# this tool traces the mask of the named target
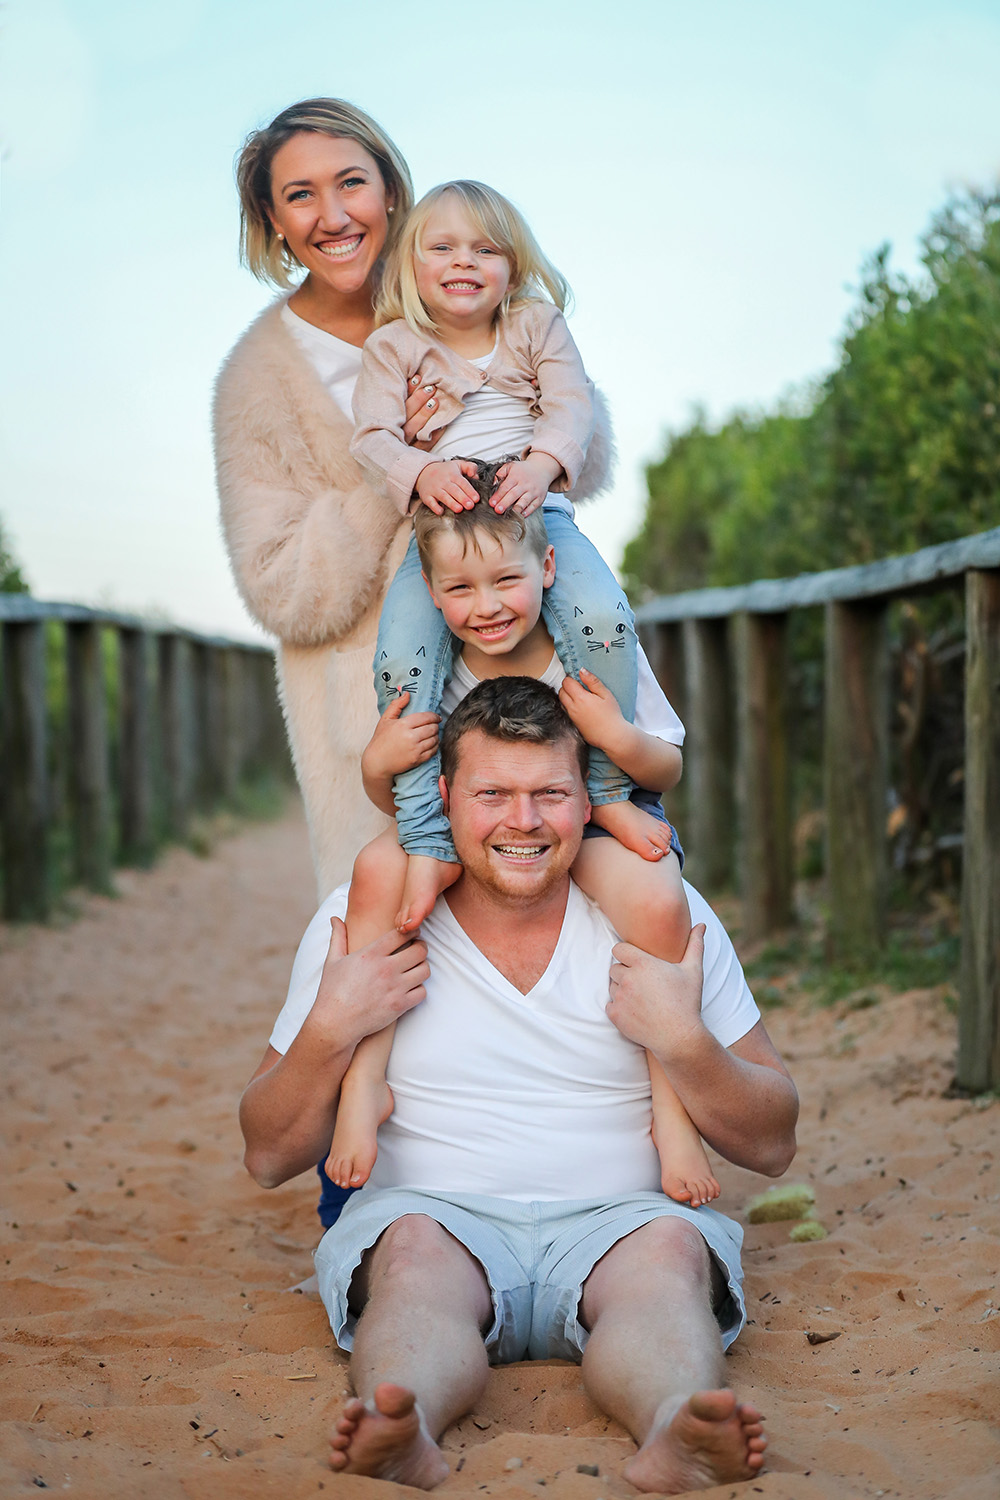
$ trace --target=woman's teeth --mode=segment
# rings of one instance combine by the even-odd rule
[[[321,253],[330,258],[345,258],[354,252],[361,242],[362,235],[355,235],[350,240],[335,242],[325,242],[317,246]]]

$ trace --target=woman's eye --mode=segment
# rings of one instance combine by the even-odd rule
[[[351,177],[343,181],[342,187],[349,188],[358,187],[367,185],[367,179],[359,177]]]

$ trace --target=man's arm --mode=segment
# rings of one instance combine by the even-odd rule
[[[683,959],[678,965],[657,959],[630,944],[616,944],[610,978],[609,1017],[622,1033],[655,1054],[700,1134],[717,1151],[733,1164],[771,1176],[780,1176],[794,1158],[799,1096],[761,1021],[727,1049],[714,1038],[701,1020],[704,926],[695,926]]]
[[[240,1100],[240,1121],[246,1147],[244,1160],[249,1172],[262,1187],[273,1187],[314,1166],[330,1149],[341,1081],[358,1042],[366,1035],[381,1030],[425,998],[424,983],[429,974],[424,943],[417,941],[400,946],[400,934],[391,931],[356,953],[347,955],[345,925],[334,917],[329,951],[313,1006],[284,1056],[270,1046]]]

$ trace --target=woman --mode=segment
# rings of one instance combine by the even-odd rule
[[[238,160],[242,257],[257,278],[295,291],[272,304],[245,332],[220,371],[214,409],[215,446],[223,528],[238,589],[251,615],[278,639],[278,680],[295,767],[304,798],[320,899],[349,875],[354,854],[388,822],[367,800],[361,785],[360,757],[377,719],[370,663],[385,585],[405,549],[409,526],[391,504],[374,496],[347,450],[352,431],[351,398],[364,340],[373,329],[373,301],[381,255],[413,202],[409,171],[398,149],[369,117],[343,101],[316,99],[293,106],[249,138]],[[422,426],[434,391],[422,389],[407,401],[408,439]]]
[[[306,808],[320,900],[349,875],[354,855],[388,823],[363,793],[359,758],[375,726],[377,709],[370,671],[379,613],[386,586],[406,548],[410,525],[389,502],[374,495],[348,451],[353,426],[351,401],[364,341],[374,329],[373,305],[382,255],[396,237],[414,198],[408,168],[398,149],[370,117],[343,100],[314,99],[292,106],[249,137],[237,163],[243,260],[258,278],[293,292],[272,304],[243,335],[219,373],[214,412],[216,455],[223,528],[238,588],[251,615],[278,639],[278,679],[295,767]],[[608,480],[612,442],[603,406],[598,402],[598,429],[572,499],[595,494]],[[405,436],[411,442],[435,406],[434,390],[418,388],[407,400]]]

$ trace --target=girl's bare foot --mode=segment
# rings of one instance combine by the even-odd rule
[[[430,913],[439,895],[459,878],[462,872],[461,864],[438,860],[430,856],[412,854],[408,859],[402,902],[395,924],[400,933],[413,932]]]
[[[646,1441],[624,1468],[625,1477],[639,1490],[676,1494],[751,1478],[762,1470],[766,1445],[760,1413],[750,1405],[737,1403],[733,1392],[724,1389],[696,1393],[686,1400],[674,1398],[660,1408]]]
[[[383,1383],[375,1388],[372,1402],[365,1403],[355,1398],[347,1401],[331,1438],[330,1465],[339,1473],[366,1475],[429,1490],[447,1477],[449,1470],[440,1450],[427,1431],[412,1392],[399,1385]]]
[[[394,1103],[392,1092],[383,1079],[377,1081],[366,1078],[354,1081],[349,1070],[344,1081],[330,1153],[325,1166],[326,1173],[335,1184],[343,1188],[362,1186],[368,1179],[377,1157],[377,1130],[379,1125],[392,1114]]]
[[[597,806],[592,809],[592,821],[615,837],[619,843],[649,861],[656,862],[671,851],[672,836],[669,825],[630,801],[626,800]]]

